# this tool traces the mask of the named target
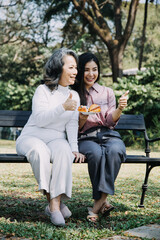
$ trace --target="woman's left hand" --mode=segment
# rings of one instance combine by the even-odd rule
[[[85,155],[82,154],[78,152],[73,152],[73,153],[75,156],[75,163],[80,162],[78,163],[83,163],[85,160]]]

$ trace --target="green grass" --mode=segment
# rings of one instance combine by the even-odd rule
[[[123,164],[115,184],[115,195],[109,197],[110,202],[115,206],[115,209],[108,218],[100,217],[100,221],[96,224],[90,223],[86,220],[88,206],[92,206],[92,197],[91,186],[88,175],[87,168],[87,164],[73,164],[73,185],[72,198],[66,203],[72,212],[72,217],[66,221],[66,227],[56,227],[51,224],[49,219],[44,214],[44,209],[47,203],[46,198],[37,191],[37,185],[31,169],[30,164],[8,164],[0,163],[0,237],[5,236],[9,238],[15,237],[17,238],[40,239],[57,239],[61,240],[78,239],[105,239],[117,235],[123,235],[126,230],[144,225],[154,223],[160,223],[160,217],[159,213],[160,205],[160,197],[159,184],[160,180],[159,167],[155,168],[151,171],[148,186],[144,203],[146,208],[138,208],[141,194],[141,188],[144,178],[145,166],[142,164]],[[1,146],[0,151],[8,150],[7,144],[11,145],[9,151],[14,150],[15,143],[11,142],[3,141],[3,149]]]

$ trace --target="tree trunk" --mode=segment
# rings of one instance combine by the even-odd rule
[[[110,60],[111,64],[112,72],[112,76],[113,82],[117,82],[117,78],[122,78],[123,74],[123,51],[117,47],[118,48],[109,49]]]
[[[140,53],[139,60],[139,64],[138,69],[140,70],[142,66],[143,56],[144,47],[146,35],[147,18],[148,8],[148,0],[146,0],[145,3],[144,19],[143,26],[142,34],[141,43]]]
[[[83,6],[79,3],[83,3],[86,1],[84,0],[79,1],[75,0],[72,0],[72,2],[79,13],[81,15],[87,20],[89,24],[95,32],[102,40],[106,45],[108,49],[112,68],[112,72],[113,82],[116,82],[118,77],[122,78],[123,74],[123,55],[124,51],[132,32],[134,26],[136,15],[137,9],[139,2],[139,0],[131,0],[127,21],[127,22],[122,35],[121,12],[121,8],[122,0],[115,0],[115,7],[114,11],[115,15],[115,19],[116,37],[112,35],[112,32],[106,20],[103,16],[98,5],[98,1],[94,0],[91,0],[87,1],[87,5],[83,4]],[[94,14],[90,14],[85,6],[89,6],[92,9]]]

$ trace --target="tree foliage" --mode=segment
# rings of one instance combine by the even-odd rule
[[[137,76],[123,77],[122,79],[118,79],[118,83],[114,83],[113,87],[118,98],[127,90],[129,90],[129,95],[128,106],[126,110],[125,109],[125,113],[138,114],[143,114],[145,118],[147,128],[153,127],[151,128],[157,129],[157,127],[156,123],[159,122],[160,118],[160,83],[159,81],[160,77],[160,73],[159,62],[155,62],[150,65],[146,66],[147,68],[145,72],[138,72]]]
[[[37,13],[34,5],[30,6],[29,1],[17,1],[20,3],[12,7],[10,6],[4,9],[4,17],[0,21],[0,32],[1,30],[0,39],[0,49],[1,47],[0,64],[1,69],[0,80],[5,81],[12,80],[18,83],[23,84],[29,85],[31,80],[38,77],[43,71],[43,67],[45,58],[48,57],[49,52],[46,47],[49,40],[49,33],[50,26],[48,23],[42,24],[41,16],[41,12]]]
[[[88,25],[92,30],[101,40],[105,44],[108,49],[112,70],[113,76],[113,81],[117,81],[117,77],[122,77],[123,63],[123,55],[128,41],[131,35],[133,28],[136,16],[137,7],[138,7],[139,0],[133,0],[129,3],[128,12],[128,16],[125,16],[125,20],[122,25],[122,19],[124,18],[123,11],[124,5],[121,0],[112,1],[92,0],[87,1],[83,0],[75,1],[77,0],[72,0],[73,6],[66,0],[64,3],[64,9],[66,6],[70,7],[67,12],[66,17],[71,7],[73,13],[77,10],[79,14],[84,20],[84,24]],[[49,20],[54,15],[58,13],[63,10],[63,4],[56,0],[50,4],[50,5],[47,11],[46,10],[45,20]],[[83,24],[82,31],[84,27]],[[61,7],[58,6],[61,5]]]
[[[41,12],[37,13],[35,12],[37,11],[34,5],[30,6],[29,1],[10,1],[10,3],[4,7],[1,0],[0,5],[0,9],[3,13],[0,18],[0,48],[1,52],[0,59],[0,90],[1,94],[0,105],[0,109],[14,109],[31,110],[31,101],[35,87],[39,84],[42,77],[44,63],[46,59],[51,53],[50,48],[46,48],[49,38],[48,32],[50,27],[48,23],[42,25]]]
[[[11,80],[7,82],[0,82],[0,96],[1,94],[0,103],[0,109],[5,110],[31,110],[32,99],[35,89],[35,84],[29,86],[20,84],[15,82],[12,80]]]

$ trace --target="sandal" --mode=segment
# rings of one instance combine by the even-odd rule
[[[114,208],[114,206],[106,203],[104,203],[100,209],[100,213],[105,216],[111,215],[110,214],[110,213]]]
[[[88,213],[87,220],[93,223],[96,223],[97,222],[99,218],[98,214],[96,214],[92,212],[92,208],[88,207]]]

